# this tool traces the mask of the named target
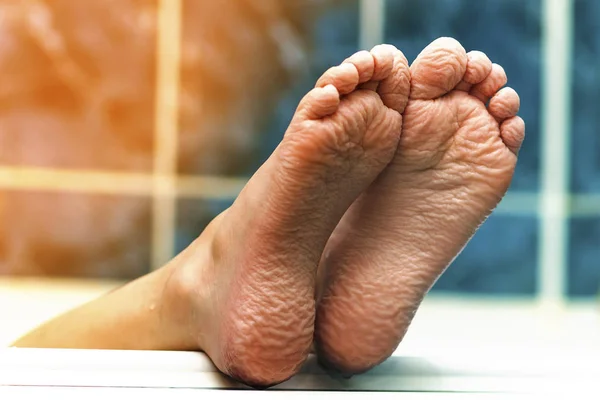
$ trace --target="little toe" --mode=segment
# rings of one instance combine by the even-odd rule
[[[520,100],[519,96],[515,90],[511,88],[503,88],[493,96],[488,105],[488,110],[492,116],[500,122],[517,115],[520,107]]]
[[[320,77],[315,86],[317,88],[322,88],[328,85],[333,85],[342,96],[353,91],[359,83],[360,75],[356,66],[351,63],[343,63],[329,69]]]
[[[312,89],[300,102],[296,114],[296,118],[299,117],[313,120],[323,118],[334,113],[337,109],[340,103],[340,96],[338,91],[334,85],[330,84],[329,85]]]
[[[410,99],[416,99],[431,100],[442,96],[455,88],[462,80],[466,72],[468,60],[466,51],[460,43],[454,39],[450,38],[440,38],[433,42],[424,49],[410,67],[412,78]]]
[[[392,68],[388,74],[381,79],[377,88],[377,92],[385,105],[390,108],[402,114],[408,102],[411,89],[411,74],[407,59],[401,51],[392,46],[393,50],[393,60],[390,64]]]
[[[470,92],[470,94],[474,96],[486,104],[487,104],[491,97],[495,95],[507,82],[507,76],[503,67],[497,64],[493,64],[492,69],[488,76],[481,82],[473,86]]]
[[[525,135],[525,124],[522,118],[516,116],[511,118],[507,119],[501,124],[500,129],[500,136],[504,143],[510,151],[517,155],[520,149],[524,139]]]

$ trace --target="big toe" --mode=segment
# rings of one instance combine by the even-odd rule
[[[383,54],[391,53],[392,57],[389,62],[391,67],[389,71],[378,76],[377,92],[385,105],[389,108],[401,113],[403,113],[408,101],[411,88],[410,76],[410,70],[407,59],[402,52],[393,46],[389,45],[381,45],[374,47],[371,52],[378,65],[382,64]]]
[[[461,81],[466,73],[468,61],[467,53],[461,44],[453,38],[439,38],[426,47],[419,55],[410,67],[410,71],[412,76],[410,98],[414,99],[431,100],[442,96],[455,88]]]

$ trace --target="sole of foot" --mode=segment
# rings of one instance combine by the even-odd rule
[[[298,371],[310,351],[314,334],[316,272],[324,248],[332,232],[348,208],[375,179],[394,157],[400,136],[403,112],[408,100],[410,85],[409,67],[405,58],[395,47],[382,45],[356,54],[324,73],[314,88],[301,101],[282,141],[271,156],[249,181],[232,206],[213,221],[201,236],[172,262],[177,264],[175,283],[182,308],[180,320],[189,337],[190,346],[205,351],[221,371],[240,381],[256,387],[266,387],[286,380]]]
[[[380,363],[390,356],[400,343],[422,299],[440,275],[459,253],[480,225],[497,205],[509,187],[517,161],[517,154],[524,137],[525,128],[523,120],[516,116],[520,105],[517,93],[512,89],[503,87],[507,82],[505,71],[480,52],[467,52],[455,39],[441,38],[426,47],[411,66],[411,96],[405,111],[402,134],[395,158],[373,184],[350,208],[327,244],[320,270],[323,281],[316,317],[316,350],[323,363],[346,374],[361,373]]]

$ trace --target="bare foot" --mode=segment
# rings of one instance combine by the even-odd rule
[[[397,148],[402,122],[401,114],[407,102],[410,85],[408,65],[403,55],[391,46],[377,46],[370,52],[359,52],[340,65],[327,71],[301,102],[281,143],[272,155],[251,179],[231,208],[216,218],[202,235],[172,263],[178,264],[175,282],[190,308],[181,311],[183,328],[190,331],[192,346],[205,351],[223,372],[246,383],[256,386],[267,386],[286,380],[298,371],[308,354],[313,340],[315,308],[315,284],[317,267],[327,240],[349,206],[375,179],[393,158]]]
[[[424,50],[411,67],[411,96],[405,111],[403,129],[396,157],[376,181],[345,215],[326,248],[321,268],[324,272],[325,286],[317,311],[316,328],[316,347],[322,361],[346,373],[360,373],[376,365],[391,355],[403,337],[421,300],[441,273],[453,260],[504,195],[511,181],[525,129],[523,120],[516,116],[519,108],[519,96],[510,88],[501,89],[507,80],[504,70],[479,52],[467,53],[457,41],[445,37],[435,41]]]

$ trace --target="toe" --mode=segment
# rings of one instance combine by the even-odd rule
[[[339,93],[335,86],[331,84],[329,85],[312,89],[301,101],[296,112],[295,118],[304,118],[313,120],[323,118],[334,113],[338,108],[340,101]]]
[[[458,85],[455,89],[468,92],[472,89],[473,85],[481,82],[492,72],[492,62],[485,54],[479,51],[472,51],[467,54],[468,62],[466,71],[462,81]]]
[[[504,88],[495,94],[490,101],[488,108],[490,114],[496,118],[500,122],[517,115],[520,105],[520,100],[519,96],[515,90],[511,88]]]
[[[497,64],[492,64],[492,69],[488,76],[481,82],[472,88],[470,94],[476,97],[483,102],[487,104],[491,97],[495,95],[507,82],[507,76],[504,70],[501,66]]]
[[[375,69],[376,65],[376,61],[371,54],[367,51],[360,51],[345,60],[342,64],[350,64],[354,65],[358,72],[359,79],[359,83],[363,83],[368,81],[372,79]],[[388,57],[391,58],[391,55]]]
[[[370,53],[375,61],[375,70],[373,75],[372,80],[379,81],[384,79],[389,76],[393,69],[395,56],[398,52],[395,46],[384,44],[382,45],[378,45],[373,48]]]
[[[516,116],[506,120],[501,124],[500,131],[500,135],[507,148],[517,156],[525,136],[525,124],[522,118]]]
[[[406,58],[402,52],[393,47],[393,59],[391,63],[391,71],[381,79],[377,88],[377,92],[385,105],[390,108],[400,113],[403,113],[408,101],[411,89],[410,69]]]
[[[447,93],[456,87],[462,80],[467,68],[468,58],[465,50],[459,42],[451,38],[440,38],[433,42],[423,50],[411,66],[410,70],[412,76],[411,99],[421,99],[428,100],[440,97]]]
[[[326,71],[317,82],[315,86],[317,88],[322,88],[328,85],[333,85],[338,91],[342,95],[350,93],[356,88],[359,83],[360,76],[357,67],[351,63],[342,63],[341,65],[333,67]]]
[[[468,60],[467,68],[463,80],[470,84],[477,84],[482,82],[492,71],[492,67],[493,65],[491,61],[487,56],[487,55],[479,51],[472,51],[467,54]]]
[[[370,81],[362,81],[361,85],[359,85],[359,89],[366,90],[377,91],[380,81],[388,77],[394,68],[394,57],[396,52],[399,52],[394,46],[384,44],[375,46],[369,53],[374,61],[374,69]]]

